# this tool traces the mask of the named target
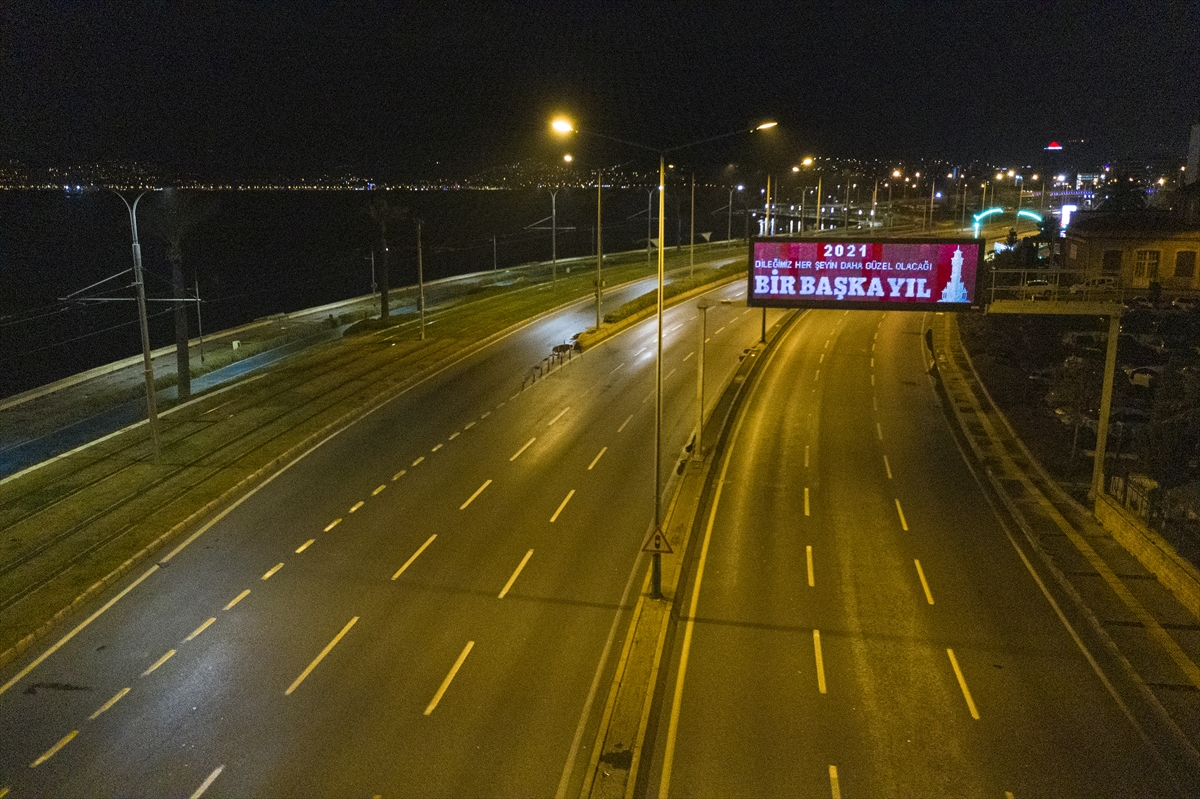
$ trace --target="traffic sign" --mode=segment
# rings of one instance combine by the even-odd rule
[[[665,534],[660,528],[656,528],[647,539],[641,551],[657,554],[673,554],[673,551],[668,542]]]

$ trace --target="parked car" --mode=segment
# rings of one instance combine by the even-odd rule
[[[1042,279],[1028,279],[1021,288],[1023,297],[1027,297],[1031,299],[1046,298],[1052,293],[1054,288],[1049,281]]]
[[[1113,291],[1117,289],[1120,284],[1116,276],[1096,276],[1088,278],[1080,283],[1070,286],[1069,291],[1072,294],[1083,293],[1091,293]]]
[[[1107,332],[1101,331],[1068,331],[1063,334],[1062,341],[1063,345],[1068,346],[1088,346],[1095,347],[1102,346],[1106,343],[1108,335]]]

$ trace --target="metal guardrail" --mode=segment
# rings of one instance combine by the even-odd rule
[[[1122,303],[1132,291],[1122,286],[1118,276],[1099,275],[1093,271],[1036,268],[1032,269],[999,269],[991,268],[985,278],[985,284],[990,303],[999,300],[1034,301]]]

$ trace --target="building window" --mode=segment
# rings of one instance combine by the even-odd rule
[[[1072,242],[1069,249],[1069,256],[1072,261],[1077,260],[1078,256],[1078,249],[1076,243]]]
[[[1103,254],[1103,271],[1106,273],[1119,274],[1121,270],[1122,250],[1106,250]]]
[[[1174,277],[1185,279],[1189,281],[1195,277],[1197,251],[1181,251],[1177,253],[1175,266]]]
[[[1136,254],[1136,258],[1134,274],[1134,279],[1151,280],[1157,280],[1159,269],[1160,251],[1154,250],[1139,250]]]

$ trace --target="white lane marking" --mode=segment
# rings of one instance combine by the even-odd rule
[[[870,383],[873,387],[875,384],[875,377],[873,373],[870,376]]]
[[[376,496],[387,488],[386,484],[382,484],[372,491],[372,496]]]
[[[928,604],[933,605],[934,601],[920,563],[918,559],[914,559],[915,566],[928,603]]]
[[[504,586],[498,596],[499,599],[503,599],[509,591],[533,554],[534,549],[529,549],[519,564],[514,572]]]
[[[649,401],[655,397],[655,390],[652,389],[643,400],[643,404]]]
[[[424,456],[420,456],[415,461],[410,465],[414,467],[424,461]]]
[[[819,363],[823,363],[823,362],[825,355],[826,354],[822,353],[819,358]]]
[[[685,362],[696,354],[693,350],[692,352],[690,352],[684,357],[683,362]]]
[[[251,593],[251,589],[245,589],[240,593],[226,605],[223,607],[223,611],[229,611],[248,595]]]
[[[265,573],[260,579],[264,581],[267,580],[277,572],[284,566],[284,563],[280,562]]]
[[[894,500],[902,527],[903,531],[908,531],[908,527],[902,508],[901,504],[898,498]]]
[[[392,481],[396,481],[401,477],[406,474],[406,470],[403,469],[392,476]]]
[[[334,520],[323,529],[323,532],[329,532],[343,520],[339,517]]]
[[[962,691],[972,718],[978,720],[980,716],[972,697],[962,672],[952,649],[947,648],[947,653]]]
[[[32,763],[30,765],[31,768],[36,768],[51,758],[78,734],[78,730],[73,730],[61,739]]]
[[[488,478],[458,509],[463,510],[468,506],[491,484],[492,480]]]
[[[815,658],[819,693],[824,694],[827,692],[819,630],[814,629],[813,634]]]
[[[131,690],[130,687],[125,687],[118,692],[93,713],[89,716],[89,720],[94,720],[112,707]]]
[[[625,420],[617,430],[618,433],[622,432],[626,426],[633,418],[633,414],[630,414]]]
[[[872,345],[871,351],[874,352],[876,351],[876,343],[873,342]]]
[[[170,649],[142,673],[140,676],[145,677],[152,673],[160,667],[176,653],[176,649]]]
[[[594,467],[606,451],[608,447],[602,447],[598,454],[595,457],[588,467],[589,472]]]
[[[476,421],[471,421],[466,424],[465,424],[463,429],[464,431],[469,429],[476,425]]]
[[[878,410],[877,396],[873,394],[872,398],[873,406],[873,410],[877,412],[878,412],[879,408]]]
[[[444,444],[443,443],[439,443],[432,447],[431,452],[436,452],[443,448]]]
[[[424,716],[429,716],[438,704],[461,667],[474,645],[474,641],[469,641],[457,659],[424,712]]]
[[[76,635],[131,591],[152,574],[161,568],[155,563],[134,582],[113,598],[39,656],[2,686],[0,686],[1,695],[26,676],[46,659],[67,643]]]
[[[285,691],[285,695],[291,695],[296,689],[337,644],[342,638],[354,625],[359,620],[359,616],[355,616],[345,625],[339,633],[335,636]]]
[[[436,539],[437,535],[433,534],[416,550],[391,578],[393,581],[403,574],[406,569],[417,559],[432,542]]]
[[[824,344],[824,348],[827,349],[829,348],[831,341],[830,339],[826,339],[825,343]]]
[[[607,375],[611,375],[620,369],[624,366],[625,366],[625,362],[622,362],[616,367],[611,370]]]
[[[550,520],[551,523],[555,522],[576,491],[572,488],[560,504]]]
[[[310,539],[295,550],[295,554],[299,554],[303,552],[312,545],[315,541],[315,539]]]
[[[456,431],[448,436],[448,441],[452,441],[460,435],[461,435],[461,431]]]
[[[876,422],[877,436],[878,440],[883,441],[883,436],[881,426],[879,422]]]
[[[705,338],[705,342],[706,344],[710,342],[711,342],[711,338]]]
[[[189,799],[200,799],[205,792],[222,772],[225,766],[223,763],[215,769],[209,775],[194,792],[190,795]]]
[[[644,347],[635,352],[633,356],[633,357],[637,358],[636,357],[647,351],[648,347]]]
[[[514,461],[530,446],[536,441],[536,437],[533,437],[526,442],[519,450],[510,457],[510,462]]]
[[[664,377],[664,381],[669,380],[672,375],[676,373],[677,369],[678,368],[674,368]]]
[[[873,369],[875,366],[875,359],[872,357],[870,360],[870,367]]]
[[[353,513],[362,507],[365,503],[365,502],[361,500],[354,505],[350,508],[349,513]]]
[[[566,414],[570,410],[570,406],[568,406],[558,413],[553,419],[548,422],[547,426],[552,426]]]
[[[482,419],[487,418],[490,414],[491,416],[492,411],[487,411],[482,414],[481,413],[480,419]]]
[[[809,445],[805,445],[804,463],[804,467],[807,468],[809,467]]]
[[[893,479],[892,472],[890,468],[890,464],[887,456],[885,454],[883,457],[886,472],[888,479]]]
[[[841,794],[837,768],[835,765],[829,765],[829,775],[831,794],[831,799],[841,799]]]
[[[806,546],[807,574],[808,582],[809,587],[814,587],[814,570],[813,561],[812,546]]]
[[[679,328],[683,326],[683,323],[678,323],[665,331],[666,333],[670,333]]]
[[[810,516],[809,492],[809,488],[806,486],[804,489],[804,516]]]
[[[1008,799],[1015,799],[1013,792],[1009,791],[1005,791],[1005,798]]]
[[[723,326],[715,331],[714,330],[713,336],[717,335],[725,329],[725,326]]]
[[[189,642],[193,640],[206,630],[208,627],[216,621],[216,617],[210,617],[184,639],[185,642]]]

